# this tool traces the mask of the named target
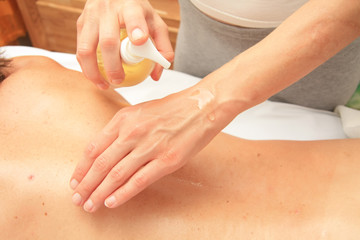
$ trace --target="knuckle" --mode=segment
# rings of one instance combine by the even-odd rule
[[[131,141],[138,140],[138,139],[143,137],[146,132],[144,128],[144,127],[138,125],[136,126],[135,126],[131,129],[128,130],[126,137],[124,137],[123,141]],[[123,142],[122,143],[123,145]]]
[[[112,36],[108,36],[106,37],[102,37],[99,42],[100,47],[103,49],[112,49],[116,47],[117,47],[117,46],[119,42],[117,38],[118,37]]]
[[[139,174],[135,176],[134,177],[134,186],[139,189],[141,189],[145,187],[145,185],[146,187],[149,181],[146,175],[144,174]]]
[[[83,179],[85,176],[87,172],[84,168],[78,167],[76,170],[75,174],[73,175],[77,176],[75,178],[79,180],[79,179]]]
[[[81,196],[85,197],[89,195],[89,193],[91,193],[92,192],[94,188],[88,183],[86,182],[82,182],[81,185],[78,190],[81,195]]]
[[[174,164],[174,162],[177,162],[178,156],[179,155],[174,152],[170,152],[170,151],[166,153],[161,157],[162,162],[168,165],[170,164]]]
[[[178,154],[174,152],[169,152],[164,155],[164,156],[159,159],[161,160],[163,167],[164,165],[164,170],[169,173],[174,171],[178,169],[182,166],[182,163],[181,163],[179,154]]]
[[[93,165],[94,170],[97,172],[98,172],[102,173],[107,171],[109,163],[109,160],[107,156],[102,155],[98,157],[95,161]]]
[[[142,136],[146,133],[148,128],[147,129],[146,124],[143,123],[139,123],[135,125],[131,131],[129,135],[129,137],[138,137]]]
[[[83,27],[84,22],[83,19],[82,15],[79,15],[81,16],[77,19],[76,24],[76,26],[78,31],[82,29]]]
[[[121,111],[119,111],[115,114],[114,119],[116,122],[120,122],[124,119],[126,118],[126,113],[124,113],[124,112],[120,110]]]
[[[155,32],[162,32],[160,31],[168,32],[168,26],[164,21],[159,15],[155,15],[154,17],[155,25],[155,29],[154,27]]]
[[[122,139],[118,138],[113,142],[113,143],[116,148],[118,149],[124,147],[124,141]]]
[[[111,121],[111,123],[120,123],[124,121],[128,116],[128,114],[125,109],[127,108],[122,108],[124,109],[119,110],[114,116]]]
[[[137,6],[132,6],[131,9],[131,11],[123,11],[124,22],[125,21],[129,26],[129,24],[131,25],[135,23],[138,23],[142,21],[146,21],[146,18],[144,10],[141,7]]]
[[[125,136],[124,135],[122,139],[121,139],[123,143],[125,142],[130,143],[134,143],[134,141],[137,141],[139,136],[139,135],[136,130],[130,130]],[[120,143],[120,138],[119,141],[119,146],[121,142]]]
[[[121,68],[120,70],[120,65],[117,67],[119,67],[118,69],[111,71],[107,71],[107,75],[110,79],[114,79],[115,77],[115,79],[122,78],[123,76]]]
[[[83,10],[80,16],[81,16],[84,18],[84,22],[89,22],[94,23],[94,20],[97,19],[98,19],[99,13],[100,12],[101,14],[100,6],[97,6],[97,4],[93,4],[92,1],[86,1],[86,5]]]
[[[123,7],[123,9],[125,9],[127,13],[131,13],[142,12],[144,11],[142,5],[137,1],[125,1]],[[130,10],[131,8],[131,12]]]
[[[94,157],[96,154],[96,144],[93,142],[91,142],[87,147],[84,152],[84,154],[86,158],[90,158],[90,159]]]
[[[121,184],[123,182],[124,178],[124,170],[123,172],[122,168],[116,167],[118,168],[114,168],[110,171],[109,176],[111,181],[115,183],[119,183]]]
[[[95,54],[95,49],[94,49],[87,47],[81,46],[81,43],[80,45],[77,49],[76,53],[78,60],[79,58],[82,59],[87,58]]]
[[[106,9],[106,5],[107,6],[109,1],[107,0],[103,1],[99,1],[98,0],[97,5],[93,5],[93,7],[96,7],[100,9],[101,10],[102,10]]]
[[[137,126],[135,126],[133,130],[130,132],[129,137],[130,138],[135,138],[142,135],[143,129],[141,127]]]
[[[94,203],[99,203],[103,201],[104,199],[105,201],[105,198],[102,193],[99,192],[95,190],[91,195],[91,198]]]
[[[158,24],[159,24],[159,29],[161,29],[163,31],[168,32],[168,27],[166,23],[165,23],[161,18]]]
[[[118,193],[119,198],[124,199],[130,199],[132,194],[131,195],[131,190],[127,187],[122,187]]]

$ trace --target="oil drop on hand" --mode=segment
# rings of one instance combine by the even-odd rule
[[[120,38],[121,43],[120,50],[121,58],[124,71],[125,75],[125,78],[121,84],[115,84],[110,82],[106,75],[103,61],[100,49],[98,46],[97,51],[97,57],[98,67],[101,74],[110,85],[115,88],[122,87],[132,86],[137,84],[145,80],[149,76],[153,69],[156,63],[158,63],[167,70],[170,67],[171,63],[166,60],[158,51],[154,45],[150,38],[142,45],[138,46],[132,44],[126,34],[126,32],[123,28],[121,31]]]

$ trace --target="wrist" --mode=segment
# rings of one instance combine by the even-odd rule
[[[258,104],[267,99],[268,98],[262,96],[259,91],[256,90],[256,86],[251,85],[253,81],[251,81],[255,74],[251,74],[252,68],[247,68],[245,64],[240,63],[241,59],[236,58],[205,77],[203,80],[193,87],[194,89],[199,88],[205,89],[210,92],[214,97],[211,109],[217,116],[221,116],[223,122],[227,124],[239,114],[244,111]]]
[[[187,98],[194,101],[197,109],[202,117],[208,125],[208,129],[212,131],[220,132],[224,128],[240,113],[248,108],[246,102],[234,95],[228,93],[225,87],[217,87],[218,83],[211,79],[214,76],[207,76],[199,83],[195,85],[187,90]],[[222,80],[217,78],[214,80]]]

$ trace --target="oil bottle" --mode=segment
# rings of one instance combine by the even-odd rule
[[[120,51],[122,63],[125,75],[125,78],[122,83],[116,85],[110,82],[107,77],[105,72],[104,65],[100,49],[98,46],[97,51],[97,57],[98,67],[101,74],[110,85],[115,88],[131,86],[135,85],[145,80],[149,76],[153,69],[156,63],[158,63],[167,70],[170,67],[171,63],[166,60],[158,51],[150,38],[142,45],[139,46],[132,44],[126,34],[126,30],[122,29],[120,32]]]

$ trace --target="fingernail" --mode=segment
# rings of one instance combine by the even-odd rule
[[[104,203],[106,207],[110,208],[116,203],[116,199],[115,196],[112,196],[108,198],[104,201],[106,202]]]
[[[72,179],[70,183],[70,187],[74,190],[78,185],[79,183],[76,179]]]
[[[135,41],[140,39],[144,37],[144,33],[140,28],[136,28],[132,31],[131,36],[133,41],[134,39]]]
[[[108,87],[108,85],[104,83],[100,83],[96,85],[98,86],[97,87],[101,89],[102,90],[106,90]]]
[[[72,200],[75,205],[79,206],[81,204],[82,198],[80,194],[79,193],[75,193],[72,197]]]
[[[90,212],[91,212],[94,206],[93,202],[90,198],[88,201],[86,201],[83,207],[85,211]]]

